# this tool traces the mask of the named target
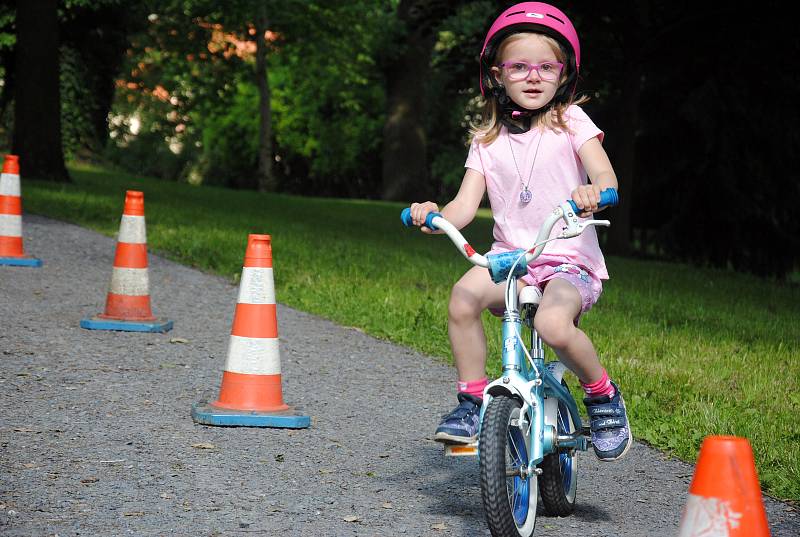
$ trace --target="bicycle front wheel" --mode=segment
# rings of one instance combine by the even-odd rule
[[[545,510],[548,515],[562,517],[572,514],[575,508],[577,481],[577,449],[563,449],[545,456],[539,466],[542,471],[538,478],[539,488]],[[555,419],[558,435],[567,435],[575,433],[576,429],[574,419],[568,408],[562,401],[558,401]],[[562,385],[566,388],[566,384],[562,379]]]
[[[530,444],[530,418],[522,414],[520,401],[508,396],[500,395],[492,398],[485,411],[479,440],[481,485],[484,510],[491,533],[494,537],[531,536],[535,528],[538,491],[536,475],[533,468],[528,467]]]

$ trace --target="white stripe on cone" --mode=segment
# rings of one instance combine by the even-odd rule
[[[226,363],[225,370],[234,373],[260,375],[273,375],[281,373],[278,338],[253,338],[231,335]]]
[[[141,296],[149,294],[149,282],[146,268],[126,268],[114,267],[113,270],[109,292],[115,294],[133,296]]]
[[[22,237],[22,219],[20,215],[0,214],[0,236],[13,237]]]
[[[122,215],[118,237],[118,242],[139,244],[146,243],[146,230],[144,218],[143,216]]]
[[[679,537],[730,537],[729,528],[738,528],[742,514],[732,510],[729,503],[712,497],[707,498],[693,494],[689,494],[681,523]]]
[[[261,267],[243,267],[238,298],[238,303],[253,304],[275,304],[275,296],[273,280],[273,269]]]
[[[15,174],[11,174],[3,173],[0,179],[0,195],[15,196],[19,197],[21,194],[19,176]]]

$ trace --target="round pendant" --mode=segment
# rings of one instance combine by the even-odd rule
[[[532,199],[532,195],[531,191],[526,188],[525,189],[521,191],[519,196],[521,203],[525,204],[529,203]]]

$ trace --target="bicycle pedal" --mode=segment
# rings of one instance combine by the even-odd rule
[[[478,452],[478,444],[477,442],[469,444],[444,444],[445,452],[445,456],[451,457],[466,456],[477,456]]]

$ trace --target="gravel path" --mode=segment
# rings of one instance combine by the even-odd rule
[[[400,536],[488,535],[481,504],[476,460],[446,457],[430,438],[440,416],[452,408],[454,369],[429,357],[280,305],[278,311],[285,401],[312,416],[311,428],[301,430],[205,427],[192,422],[189,407],[199,400],[213,400],[218,393],[237,293],[236,285],[150,254],[150,277],[154,314],[175,320],[175,329],[163,335],[83,330],[78,321],[102,311],[113,262],[115,240],[62,222],[26,214],[24,227],[26,251],[44,260],[44,268],[0,267],[0,466],[0,534],[12,536],[125,535],[313,535]],[[538,519],[538,536],[675,536],[693,468],[638,443],[622,462],[601,465],[586,453],[581,458],[579,505],[574,517]],[[799,514],[789,505],[766,499],[773,537],[798,536]],[[411,394],[406,379],[415,379]]]

